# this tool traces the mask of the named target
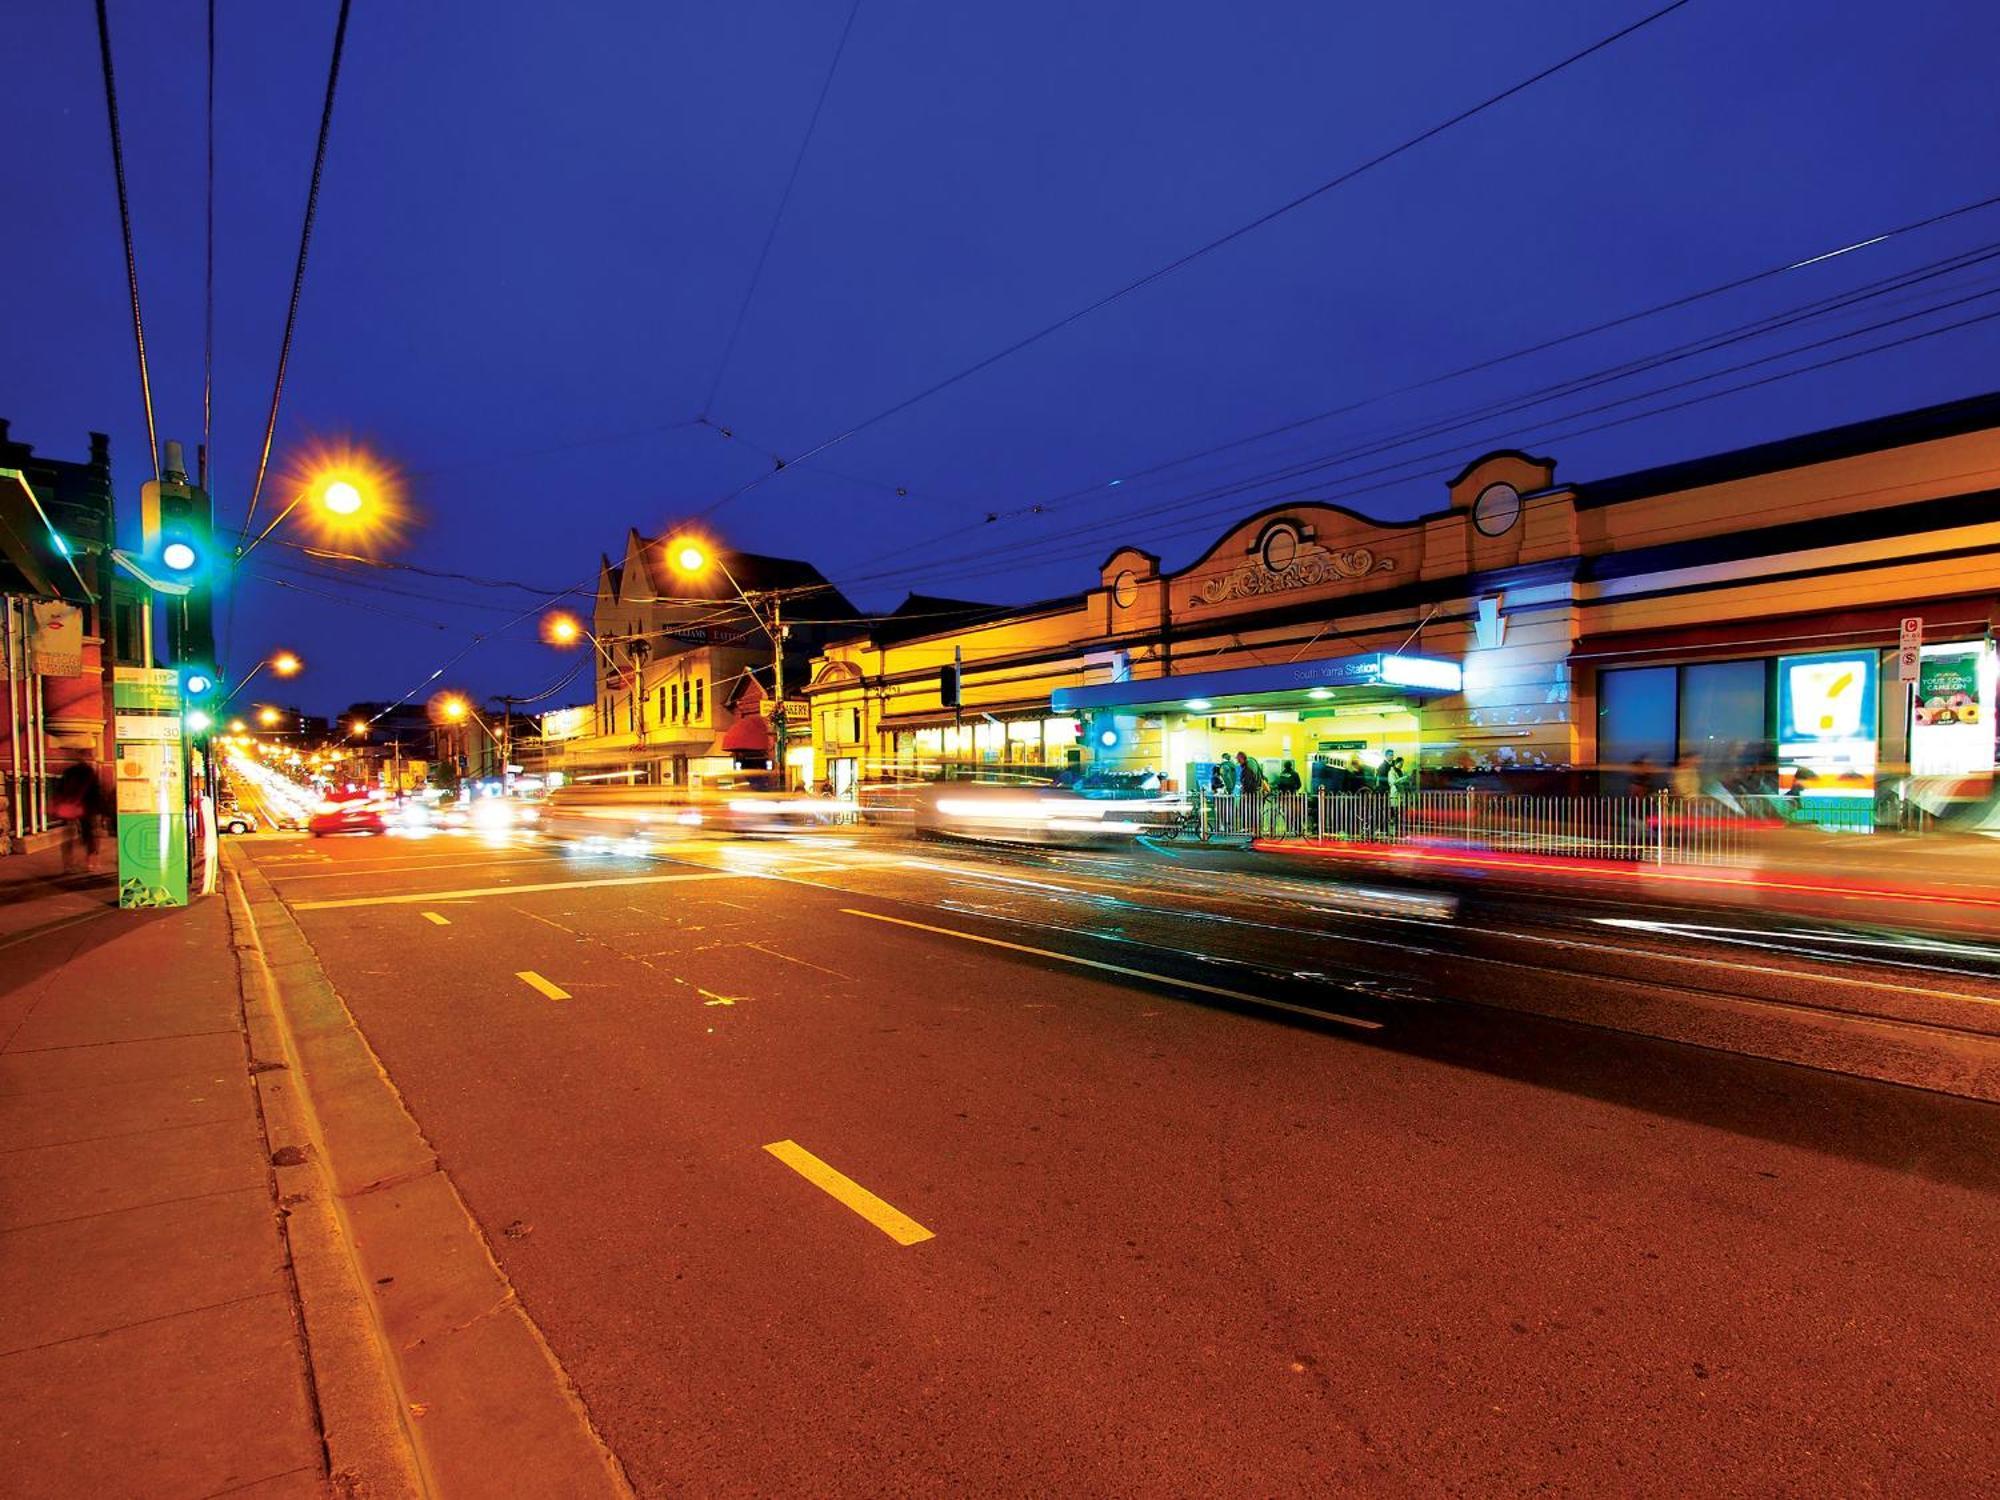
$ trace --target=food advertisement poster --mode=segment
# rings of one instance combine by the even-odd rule
[[[1877,751],[1876,738],[1878,660],[1874,652],[1843,652],[1778,658],[1779,754],[1785,784],[1805,796],[1872,796]]]
[[[1911,715],[1911,773],[1916,776],[1973,776],[1993,770],[1996,759],[1993,714],[1995,663],[1993,649],[1984,642],[1950,643],[1923,646]]]

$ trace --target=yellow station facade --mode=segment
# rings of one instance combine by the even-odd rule
[[[1887,766],[1978,776],[1993,770],[1994,626],[2000,615],[2000,395],[1962,401],[1603,480],[1564,483],[1555,457],[1503,450],[1474,458],[1444,486],[1436,507],[1410,521],[1381,521],[1335,503],[1287,503],[1243,517],[1187,566],[1166,572],[1141,535],[1110,553],[1082,593],[1036,605],[983,611],[970,606],[905,611],[870,634],[832,643],[815,659],[807,692],[812,746],[794,768],[839,790],[858,778],[954,765],[1116,767],[1199,785],[1214,762],[1242,751],[1274,771],[1287,759],[1307,778],[1314,757],[1371,762],[1395,753],[1425,779],[1482,774],[1542,785],[1589,766],[1684,768],[1764,758],[1815,795],[1866,795]]]

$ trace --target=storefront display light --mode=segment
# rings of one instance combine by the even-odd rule
[[[1392,654],[1381,656],[1379,681],[1385,684],[1457,693],[1462,687],[1462,670],[1457,663],[1437,659]]]

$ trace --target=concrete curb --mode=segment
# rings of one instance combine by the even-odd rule
[[[597,1435],[583,1402],[513,1291],[486,1240],[271,884],[249,861],[231,852],[224,857],[249,1009],[254,994],[262,1024],[251,1027],[257,1058],[286,1065],[258,1073],[259,1086],[284,1095],[300,1163],[278,1168],[285,1204],[303,1220],[300,1285],[333,1473],[355,1495],[630,1496],[619,1462]]]

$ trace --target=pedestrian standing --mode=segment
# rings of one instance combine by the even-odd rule
[[[1274,808],[1273,821],[1276,828],[1286,837],[1296,836],[1299,821],[1294,817],[1296,799],[1302,788],[1302,780],[1293,760],[1285,758],[1271,783],[1271,788],[1277,795]]]
[[[51,812],[68,826],[63,846],[63,866],[67,873],[97,873],[99,861],[99,820],[104,815],[106,800],[94,758],[87,755],[64,770],[56,782]]]
[[[1244,827],[1253,837],[1262,831],[1263,796],[1267,783],[1260,763],[1248,757],[1245,752],[1236,752],[1237,785]]]

